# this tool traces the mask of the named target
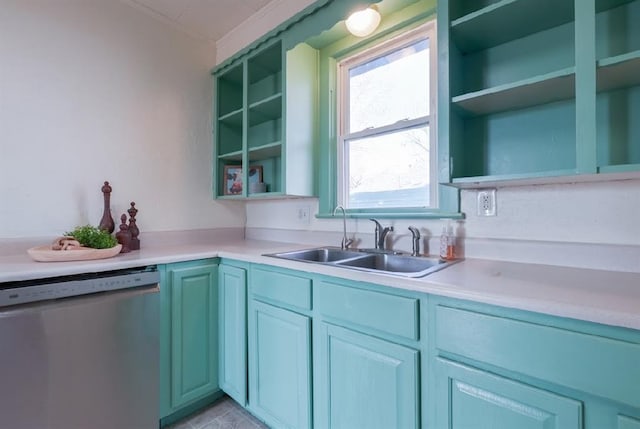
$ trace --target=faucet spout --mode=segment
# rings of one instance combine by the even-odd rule
[[[390,227],[384,227],[381,232],[380,235],[379,240],[377,245],[379,249],[384,250],[386,246],[385,245],[386,237],[388,233],[394,231],[394,227],[392,226],[388,226]]]
[[[336,206],[336,207],[333,212],[333,216],[336,216],[337,211],[340,210],[342,211],[343,223],[343,236],[341,244],[341,249],[344,250],[348,249],[351,244],[354,243],[352,239],[347,238],[346,225],[346,212],[343,206],[340,205]]]
[[[386,227],[382,227],[382,225],[375,219],[371,218],[370,220],[375,223],[375,231],[374,240],[376,249],[383,250],[385,249],[385,243],[386,237],[388,233],[394,230],[393,226]]]
[[[412,234],[412,256],[419,256],[420,254],[420,233],[418,229],[412,226],[409,226],[408,228]]]

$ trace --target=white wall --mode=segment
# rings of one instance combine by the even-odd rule
[[[498,216],[494,217],[480,217],[476,215],[476,191],[470,190],[461,192],[461,208],[466,216],[464,220],[455,222],[458,248],[457,256],[469,258],[481,258],[621,271],[640,272],[640,179],[623,181],[500,188],[497,193]],[[317,210],[317,199],[252,202],[247,204],[247,238],[270,239],[314,245],[339,245],[342,235],[342,219],[314,219],[313,215]],[[392,225],[396,230],[389,235],[388,245],[395,250],[410,251],[412,247],[408,225],[416,226],[422,232],[421,251],[431,254],[439,254],[439,236],[445,223],[440,220],[380,220],[385,225]],[[358,240],[358,247],[373,247],[373,224],[365,219],[347,219],[348,236]],[[310,223],[298,220],[299,209],[309,207],[312,213]]]
[[[461,207],[467,218],[456,223],[459,236],[471,239],[498,239],[528,241],[542,241],[572,243],[640,246],[640,179],[608,182],[512,187],[502,188],[497,190],[497,217],[479,217],[476,213],[476,190],[463,190],[461,196]],[[247,203],[247,228],[267,228],[304,231],[342,231],[342,222],[338,219],[316,219],[312,216],[308,224],[298,221],[298,209],[306,206],[317,212],[317,199],[297,199],[295,200],[255,202]],[[395,225],[394,235],[411,236],[406,227],[412,225],[419,227],[425,236],[439,236],[443,225],[442,220],[380,220],[384,225]],[[358,236],[366,237],[365,246],[373,246],[370,235],[373,231],[373,223],[365,219],[349,220],[347,229]],[[409,241],[401,243],[409,251]]]
[[[102,196],[100,189],[104,180],[109,180],[113,186],[112,203],[114,218],[119,217],[133,199],[139,208],[138,223],[142,231],[155,231],[244,226],[244,205],[214,202],[211,190],[212,175],[211,108],[212,87],[209,73],[215,62],[215,46],[196,40],[115,0],[3,0],[0,9],[0,237],[54,236],[79,224],[99,222],[102,212]]]

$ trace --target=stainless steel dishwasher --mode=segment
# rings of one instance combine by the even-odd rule
[[[157,429],[159,421],[159,274],[155,266],[140,268],[27,281],[0,283],[0,427],[15,429]]]

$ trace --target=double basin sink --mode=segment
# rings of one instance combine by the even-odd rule
[[[416,257],[376,250],[345,250],[333,247],[316,248],[263,255],[283,259],[327,265],[369,272],[389,274],[406,277],[422,277],[451,265],[457,261],[444,261],[438,258],[430,257]]]

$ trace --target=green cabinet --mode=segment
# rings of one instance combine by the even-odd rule
[[[520,383],[443,359],[438,359],[434,369],[437,386],[435,401],[436,427],[455,429],[499,429],[503,428],[534,429],[582,429],[582,404],[578,401]]]
[[[420,428],[420,370],[419,299],[358,287],[352,287],[350,283],[331,278],[314,281],[313,300],[318,317],[314,321],[314,427],[326,428]]]
[[[311,279],[299,273],[253,265],[250,271],[248,332],[249,344],[249,403],[251,411],[266,422],[271,428],[308,428],[312,427],[311,362],[311,324],[310,309]]]
[[[640,31],[635,23],[640,19],[640,0],[498,0],[472,2],[464,0],[443,0],[438,3],[439,72],[442,84],[439,89],[439,142],[443,148],[440,161],[443,173],[440,180],[462,187],[484,186],[488,183],[533,183],[551,179],[593,173],[640,171],[640,124],[632,119],[640,113]]]
[[[418,428],[481,429],[485,428],[640,429],[640,331],[631,330],[398,289],[259,264],[222,263],[219,277],[222,348],[221,385],[229,393],[248,389],[239,395],[252,413],[274,428]],[[242,325],[246,299],[246,332]],[[244,334],[249,339],[244,353]],[[179,271],[173,277],[183,279]]]
[[[201,400],[214,396],[219,392],[218,381],[218,337],[217,333],[218,313],[218,301],[217,284],[218,266],[214,260],[204,260],[171,264],[161,267],[161,395],[161,419]]]
[[[454,300],[433,299],[429,311],[430,341],[432,349],[430,358],[433,363],[432,406],[435,427],[520,428],[578,428],[595,429],[621,427],[636,424],[640,411],[640,332],[616,328]]]
[[[285,51],[281,40],[277,40],[215,72],[214,147],[214,195],[220,198],[262,198],[288,195],[303,196],[313,196],[313,149],[316,132],[317,78],[317,51],[305,44],[300,44],[292,49]],[[264,182],[266,189],[251,188],[252,183]]]
[[[244,406],[247,402],[247,328],[246,324],[247,310],[246,294],[247,286],[246,280],[247,272],[245,268],[229,265],[223,262],[219,267],[218,277],[219,293],[219,345],[220,353],[219,370],[220,388],[237,402]]]
[[[250,345],[249,373],[251,409],[271,427],[296,428],[311,428],[311,347],[310,343],[311,327],[310,318],[290,311],[257,301],[252,301],[250,306],[251,310],[249,335]]]
[[[635,419],[622,415],[618,415],[617,420],[617,429],[640,429],[640,419]]]
[[[323,322],[317,331],[319,347],[315,355],[316,376],[314,381],[318,395],[315,399],[316,412],[315,419],[315,427],[348,429],[353,428],[407,429],[420,427],[419,412],[419,352],[410,348]]]

